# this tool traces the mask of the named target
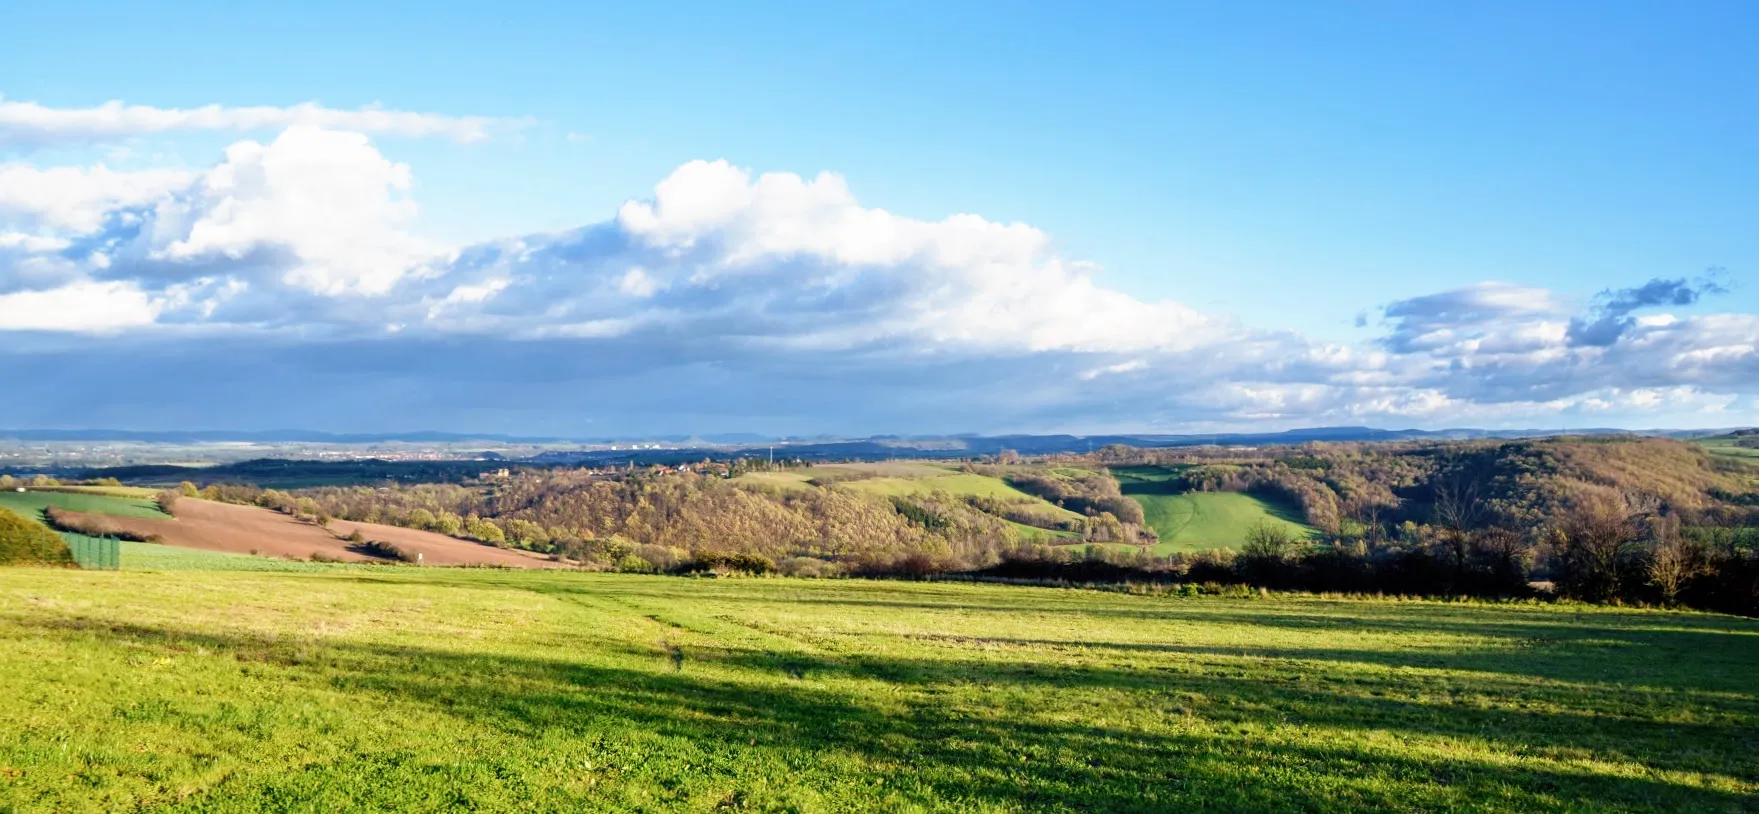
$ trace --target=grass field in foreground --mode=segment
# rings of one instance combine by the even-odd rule
[[[1108,811],[1383,809],[1749,811],[1759,789],[1759,621],[1707,615],[1567,607],[1280,598],[1228,600],[948,583],[738,580],[392,568],[288,573],[0,569],[0,807],[22,811],[177,810],[485,810]]]
[[[195,570],[222,571],[290,571],[321,572],[363,568],[380,569],[391,566],[363,563],[323,563],[238,553],[187,548],[163,544],[120,541],[118,553],[122,570],[143,571],[172,571]]]

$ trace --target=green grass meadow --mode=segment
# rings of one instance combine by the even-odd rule
[[[1177,490],[1173,484],[1177,476],[1176,470],[1159,467],[1120,467],[1113,472],[1124,494],[1135,500],[1143,507],[1146,524],[1157,532],[1161,542],[1151,550],[1162,555],[1227,547],[1239,549],[1249,529],[1262,521],[1284,526],[1298,537],[1309,537],[1316,532],[1302,521],[1298,509],[1253,495],[1229,492],[1186,492]]]
[[[154,543],[119,541],[119,559],[124,570],[145,571],[176,571],[191,570],[216,571],[329,572],[382,566],[354,563],[325,563],[269,557],[240,553],[201,550]],[[63,537],[71,535],[63,531]]]
[[[49,506],[56,506],[73,511],[121,516],[161,518],[166,516],[150,497],[123,496],[104,492],[65,490],[32,490],[22,492],[0,490],[0,508],[9,509],[19,514],[36,518]]]
[[[1743,447],[1738,445],[1734,438],[1724,436],[1705,439],[1699,439],[1694,442],[1704,448],[1713,455],[1719,455],[1746,461],[1752,463],[1759,463],[1759,448]]]
[[[855,472],[873,475],[862,479],[841,481],[835,487],[888,496],[921,495],[943,492],[956,496],[990,497],[1033,504],[1044,513],[1069,518],[1080,518],[1079,514],[1018,490],[999,478],[960,471],[942,466],[918,463],[888,462],[869,464],[834,464],[771,472],[755,472],[741,475],[740,480],[787,490],[809,488],[808,482],[819,474]],[[1012,523],[1025,538],[1052,541],[1068,539],[1073,535]]]
[[[848,482],[845,487],[885,495],[929,494],[935,492],[944,492],[957,496],[990,497],[1038,504],[1043,511],[1071,517],[1080,516],[1073,512],[1019,490],[999,478],[971,473],[945,472],[941,474],[904,477],[879,477]]]
[[[2,569],[0,581],[0,808],[16,811],[457,811],[1118,811],[1255,810],[1752,811],[1759,786],[1759,621],[1699,614],[1575,607],[1303,598],[1172,597],[982,584],[682,578],[400,567],[318,567],[306,572],[207,570],[188,564],[151,570]]]

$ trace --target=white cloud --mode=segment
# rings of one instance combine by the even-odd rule
[[[156,300],[131,282],[118,281],[104,282],[80,281],[56,289],[18,291],[0,295],[0,331],[34,331],[112,333],[153,323],[165,306],[164,300]]]
[[[618,283],[619,290],[623,293],[633,297],[642,298],[651,297],[660,287],[659,282],[654,279],[640,266],[629,268]]]
[[[931,223],[860,206],[840,176],[824,173],[810,180],[791,173],[768,173],[753,179],[749,172],[724,162],[694,161],[679,168],[657,186],[654,201],[631,201],[618,212],[617,225],[674,261],[694,264],[693,281],[706,285],[725,278],[766,276],[772,285],[824,290],[846,289],[862,283],[909,291],[913,296],[895,302],[896,310],[861,337],[914,336],[942,343],[1036,350],[1120,351],[1193,348],[1233,333],[1233,326],[1171,301],[1147,303],[1095,283],[1092,267],[1056,256],[1045,233],[1022,223],[1002,224],[964,213]]]
[[[1144,360],[1136,359],[1130,361],[1107,365],[1082,372],[1079,377],[1085,381],[1091,381],[1102,376],[1124,374],[1146,369],[1149,365]]]
[[[267,131],[302,126],[411,137],[440,137],[467,143],[487,140],[498,130],[510,130],[529,125],[529,120],[470,116],[455,116],[391,110],[370,106],[352,110],[333,109],[311,102],[285,107],[263,106],[232,107],[213,104],[192,108],[163,108],[112,101],[86,108],[53,108],[34,102],[7,101],[0,97],[0,144],[17,143],[29,145],[113,140],[149,134],[182,131]]]
[[[416,214],[416,204],[406,195],[411,185],[409,166],[387,160],[371,146],[365,136],[300,126],[290,128],[268,145],[246,140],[227,149],[225,162],[204,174],[187,192],[155,208],[150,230],[154,257],[182,262],[220,256],[237,262],[263,250],[283,250],[292,256],[281,280],[288,285],[326,295],[387,293],[404,275],[421,273],[424,264],[445,254],[446,248],[412,236],[405,230]]]
[[[71,244],[67,239],[55,237],[20,233],[0,233],[0,250],[12,250],[32,254],[55,252],[68,248]]]
[[[1169,301],[1146,301],[1106,285],[1096,267],[1063,256],[1045,232],[964,213],[927,221],[862,206],[839,175],[754,174],[724,162],[690,162],[660,181],[651,200],[629,202],[607,221],[566,232],[525,236],[453,250],[415,237],[412,170],[382,156],[364,135],[298,125],[269,142],[239,141],[216,167],[151,184],[103,169],[33,170],[30,178],[65,177],[86,187],[18,193],[25,231],[0,231],[0,329],[44,331],[201,330],[281,337],[290,343],[361,342],[411,381],[452,381],[459,365],[424,367],[423,343],[513,348],[482,363],[484,380],[519,379],[538,384],[572,374],[589,383],[644,375],[642,387],[714,405],[740,381],[762,381],[774,388],[741,396],[751,410],[874,410],[876,402],[908,405],[922,416],[1048,427],[1104,422],[1134,428],[1196,424],[1453,423],[1551,425],[1560,413],[1613,418],[1739,410],[1739,395],[1759,392],[1759,317],[1748,314],[1681,315],[1632,311],[1669,306],[1708,288],[1656,283],[1610,294],[1588,322],[1554,291],[1491,282],[1387,305],[1382,338],[1362,344],[1311,342],[1293,333],[1255,329]],[[1576,341],[1577,325],[1593,326],[1595,343]],[[601,365],[571,374],[556,369],[575,364]]]
[[[10,218],[32,227],[81,234],[98,230],[110,214],[118,210],[154,203],[189,185],[196,173],[172,169],[152,169],[136,171],[117,171],[100,164],[90,167],[67,167],[39,168],[23,163],[0,164],[0,221]]]

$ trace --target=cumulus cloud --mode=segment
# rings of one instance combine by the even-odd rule
[[[288,406],[251,395],[288,374],[375,396],[349,409],[400,411],[398,422],[432,424],[495,415],[535,432],[580,432],[579,416],[657,431],[743,429],[798,431],[1114,428],[1143,430],[1235,424],[1550,422],[1559,414],[1607,417],[1749,410],[1759,385],[1759,316],[1652,312],[1694,303],[1715,287],[1667,280],[1606,293],[1585,313],[1551,290],[1493,282],[1387,304],[1379,338],[1362,344],[1315,342],[1285,331],[1258,329],[1172,301],[1147,301],[1106,285],[1099,268],[1064,256],[1042,230],[965,213],[924,220],[863,206],[840,175],[753,174],[724,161],[686,163],[599,224],[454,248],[414,238],[411,168],[385,158],[364,135],[298,125],[268,143],[238,142],[217,165],[136,194],[78,195],[61,204],[33,196],[35,220],[0,234],[0,329],[31,334],[0,353],[0,376],[114,375],[134,382],[176,362],[190,332],[200,330],[207,379],[266,423]],[[133,367],[118,369],[112,338],[31,355],[52,334],[76,335],[127,330]],[[173,390],[136,382],[162,411],[182,399]],[[1582,341],[1580,333],[1609,318],[1618,329],[1605,341]],[[214,336],[251,337],[251,343],[213,343]],[[271,423],[305,423],[298,412]]]
[[[0,222],[13,221],[21,227],[58,232],[86,233],[99,229],[110,215],[120,210],[154,203],[189,185],[197,173],[172,169],[117,171],[100,164],[90,167],[63,167],[41,168],[17,162],[0,164]]]
[[[1487,339],[1502,347],[1514,348],[1531,347],[1543,343],[1552,325],[1562,330],[1565,310],[1550,291],[1499,282],[1486,282],[1465,288],[1403,300],[1387,306],[1383,311],[1392,328],[1382,342],[1396,353],[1427,353],[1456,354],[1479,349]]]
[[[411,183],[409,166],[384,159],[363,135],[300,126],[288,129],[268,145],[246,140],[227,149],[225,160],[182,194],[155,207],[148,226],[153,258],[181,262],[218,258],[239,262],[266,250],[279,250],[287,255],[282,280],[288,285],[323,294],[384,294],[405,275],[422,272],[422,264],[446,251],[405,231],[417,210],[407,193]]]
[[[966,213],[935,221],[922,221],[859,205],[842,177],[827,172],[809,180],[791,173],[769,173],[757,177],[726,162],[694,161],[679,168],[657,186],[653,201],[631,201],[619,210],[617,223],[627,235],[676,264],[690,265],[688,283],[738,285],[738,277],[763,276],[771,286],[829,293],[854,288],[892,291],[894,309],[866,335],[836,331],[821,337],[829,342],[909,335],[940,342],[1038,350],[1125,351],[1147,349],[1189,349],[1225,335],[1232,327],[1173,301],[1145,302],[1095,283],[1093,267],[1056,256],[1045,233],[1022,223],[1000,224]]]
[[[0,295],[0,325],[9,330],[112,333],[153,323],[165,306],[164,299],[154,299],[133,283],[80,281],[49,290],[26,290]]]
[[[11,144],[27,146],[108,141],[143,135],[181,131],[216,131],[245,132],[274,130],[302,126],[411,137],[439,137],[467,143],[485,141],[498,131],[510,131],[530,124],[528,120],[470,116],[456,116],[392,110],[371,106],[350,110],[329,108],[313,102],[284,107],[264,106],[233,107],[213,104],[192,108],[165,108],[111,101],[88,108],[58,108],[27,101],[10,101],[0,98],[0,145]]]
[[[1637,323],[1631,314],[1640,309],[1658,306],[1690,306],[1706,295],[1726,293],[1726,289],[1713,281],[1705,280],[1689,283],[1684,279],[1667,280],[1656,278],[1639,287],[1602,291],[1599,305],[1590,315],[1572,319],[1567,335],[1572,343],[1602,347],[1612,345]]]
[[[1394,303],[1385,309],[1392,329],[1382,343],[1395,354],[1394,362],[1412,366],[1401,380],[1411,385],[1432,387],[1470,403],[1521,404],[1587,404],[1587,395],[1686,387],[1749,393],[1759,387],[1759,317],[1748,314],[1720,314],[1680,317],[1672,314],[1632,315],[1641,308],[1693,305],[1704,295],[1721,291],[1714,283],[1687,284],[1684,280],[1653,280],[1641,286],[1603,292],[1589,312],[1572,315],[1551,292],[1518,289],[1504,284],[1488,284]],[[1615,398],[1600,401],[1639,409],[1643,403]]]

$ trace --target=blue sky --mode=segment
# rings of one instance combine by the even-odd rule
[[[110,326],[20,318],[0,371],[77,378],[173,366],[219,336],[245,337],[281,371],[332,352],[399,363],[325,374],[362,401],[264,398],[276,379],[259,368],[211,383],[238,407],[215,414],[175,388],[148,385],[134,399],[88,394],[19,410],[27,424],[302,426],[335,430],[452,429],[619,432],[1186,429],[1316,424],[1718,426],[1756,422],[1753,272],[1759,266],[1758,9],[1747,3],[1430,4],[1342,2],[1223,4],[534,5],[324,5],[242,10],[222,6],[41,4],[10,10],[0,69],[3,102],[35,104],[0,133],[0,161],[16,167],[190,173],[99,204],[59,201],[20,180],[0,192],[0,233],[37,236],[37,249],[0,256],[0,294],[38,292],[13,304],[84,309]],[[169,225],[160,198],[178,201],[185,226],[228,208],[209,173],[239,141],[275,146],[298,116],[255,126],[43,130],[56,114],[114,101],[160,109],[322,106],[492,119],[482,140],[366,128],[367,150],[408,172],[391,197],[418,206],[418,214],[366,213],[396,233],[300,230],[302,190],[216,242],[178,235],[155,244],[116,226],[119,212]],[[891,253],[772,238],[776,220],[822,226],[826,206],[934,223],[958,212],[1038,230],[1043,244],[994,250],[1029,271],[1057,314],[1018,306],[992,257],[947,278],[951,230]],[[849,200],[767,198],[711,224],[660,217],[644,232],[619,214],[695,161],[720,161],[755,187],[764,173],[837,174]],[[536,406],[510,395],[456,395],[459,372],[411,349],[454,341],[482,351],[566,405]],[[1578,343],[1564,326],[1605,319],[1603,291],[1638,290],[1651,280],[1682,281],[1606,347]],[[852,310],[842,295],[788,300],[800,285],[834,278],[874,307]],[[149,306],[151,319],[113,317],[82,283]],[[360,157],[345,140],[293,139],[282,153]],[[431,306],[461,289],[479,309],[437,328]],[[363,292],[363,262],[425,268]],[[674,199],[684,208],[730,176],[706,170]],[[429,315],[413,328],[361,327],[398,308]],[[645,360],[638,373],[577,366],[579,356]],[[542,331],[534,314],[561,301],[576,307]],[[1127,341],[1093,326],[1124,325],[1153,341]],[[337,278],[309,270],[325,261],[352,269]],[[81,253],[108,245],[102,270]],[[516,254],[503,241],[543,233]],[[924,313],[921,297],[952,298]]]

